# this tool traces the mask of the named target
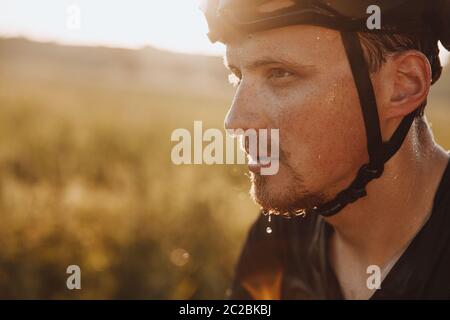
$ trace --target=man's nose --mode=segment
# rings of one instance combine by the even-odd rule
[[[258,101],[258,96],[255,89],[252,87],[241,83],[236,93],[231,106],[225,118],[224,125],[226,130],[231,130],[244,129],[242,130],[264,128],[264,124],[263,109],[260,101]]]

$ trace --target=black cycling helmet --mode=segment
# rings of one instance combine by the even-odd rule
[[[303,24],[320,26],[340,31],[358,93],[364,119],[369,157],[369,163],[363,165],[348,188],[338,193],[334,199],[324,204],[300,210],[301,213],[315,212],[324,216],[331,216],[337,213],[348,204],[366,196],[366,185],[372,180],[380,177],[384,170],[384,164],[398,151],[407,135],[415,117],[423,111],[422,105],[404,118],[388,142],[383,142],[380,130],[378,110],[368,65],[365,60],[362,47],[357,32],[372,32],[390,34],[424,34],[434,39],[436,43],[440,40],[444,47],[450,51],[450,0],[299,0],[206,0],[203,9],[208,22],[210,40],[225,42],[236,33],[249,33],[293,25]],[[371,29],[367,27],[368,8],[377,5],[381,13],[381,29]]]

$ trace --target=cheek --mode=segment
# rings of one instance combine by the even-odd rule
[[[302,175],[306,181],[310,176],[313,181],[327,180],[331,179],[336,180],[342,179],[353,172],[364,160],[366,152],[366,141],[363,121],[356,92],[352,86],[352,78],[340,76],[333,81],[326,80],[307,87],[295,94],[296,98],[291,98],[289,103],[285,104],[283,112],[279,119],[281,148],[286,155],[288,163],[296,173]]]

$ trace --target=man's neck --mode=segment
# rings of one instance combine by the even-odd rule
[[[449,156],[442,148],[435,144],[431,132],[426,131],[418,144],[416,138],[407,138],[398,153],[386,163],[383,175],[379,178],[369,183],[367,187],[367,196],[346,207],[337,215],[326,219],[328,223],[332,225],[335,231],[333,241],[341,243],[338,247],[345,247],[362,263],[384,265],[402,249],[414,236],[423,225],[431,213],[435,194],[439,185],[444,171],[448,163]]]

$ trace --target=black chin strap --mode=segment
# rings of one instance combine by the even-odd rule
[[[419,109],[411,113],[404,118],[388,142],[383,142],[379,125],[379,119],[376,100],[368,66],[365,60],[363,50],[358,36],[356,32],[346,32],[342,31],[341,35],[353,75],[358,94],[363,115],[367,139],[367,143],[369,158],[369,162],[360,168],[354,180],[347,189],[342,191],[332,200],[322,205],[309,209],[305,209],[306,213],[312,212],[327,217],[335,215],[347,205],[367,195],[365,188],[370,181],[380,177],[384,170],[384,164],[398,151],[407,135],[410,128]]]

